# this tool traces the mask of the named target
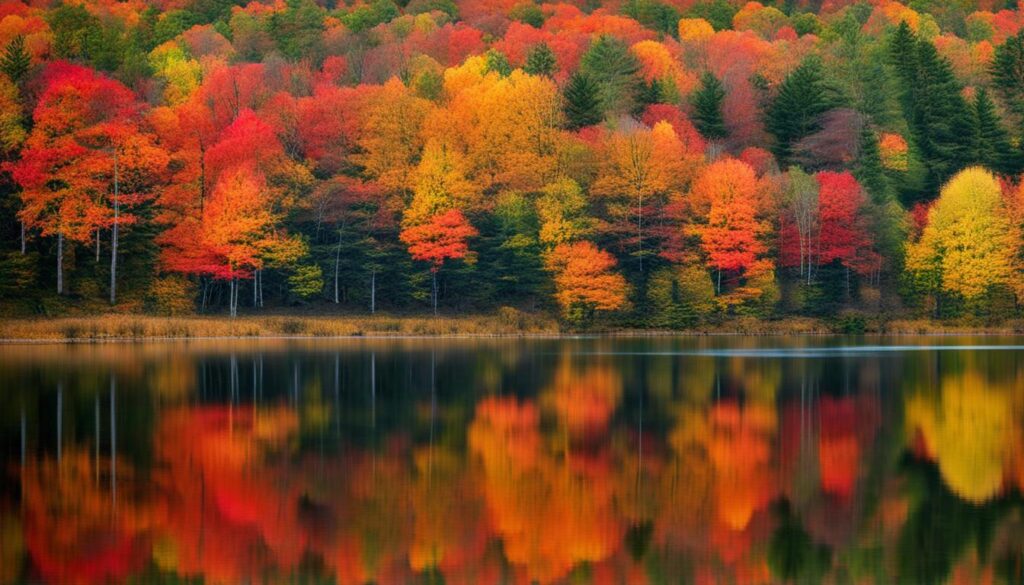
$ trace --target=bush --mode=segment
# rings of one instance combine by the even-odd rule
[[[175,275],[154,279],[150,285],[147,297],[147,303],[153,312],[165,315],[183,315],[192,313],[195,309],[195,285],[185,277]]]
[[[661,268],[654,272],[648,284],[647,298],[652,314],[651,325],[666,328],[684,328],[693,326],[703,316],[711,312],[713,308],[714,288],[707,271],[694,264],[687,264],[679,267],[670,266]]]
[[[863,315],[854,313],[846,313],[839,316],[833,328],[836,333],[854,335],[860,335],[865,333],[867,329],[867,321]]]

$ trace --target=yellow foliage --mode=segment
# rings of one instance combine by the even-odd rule
[[[961,294],[968,299],[977,298],[993,285],[1008,283],[1015,239],[1002,202],[1000,186],[993,175],[980,167],[973,167],[960,172],[943,188],[940,197],[928,214],[928,223],[919,241],[910,245],[907,252],[907,268],[928,278],[949,292]]]
[[[997,495],[1002,487],[1004,461],[1011,451],[1012,423],[1011,394],[1004,388],[991,387],[976,371],[946,377],[942,380],[940,397],[932,398],[918,394],[908,397],[906,407],[906,421],[910,431],[919,430],[929,452],[937,461],[940,473],[951,490],[970,502],[981,503]]]
[[[715,33],[714,29],[710,23],[702,18],[684,18],[679,21],[678,28],[680,42],[693,42],[704,41],[711,38]]]

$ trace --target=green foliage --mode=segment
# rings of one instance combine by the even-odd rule
[[[292,60],[315,57],[318,52],[321,33],[324,27],[322,10],[311,0],[288,0],[287,7],[284,11],[276,11],[271,14],[267,27],[269,34],[283,55]]]
[[[820,582],[829,567],[831,554],[827,547],[813,541],[799,520],[793,514],[788,503],[783,503],[780,523],[769,543],[768,550],[768,564],[775,576],[782,582]]]
[[[993,84],[999,95],[1009,109],[1017,115],[1018,121],[1022,122],[1021,131],[1024,132],[1024,30],[1020,30],[1016,35],[1007,38],[1005,42],[996,48],[991,68],[991,73]]]
[[[542,9],[535,2],[522,2],[514,5],[509,14],[509,18],[513,20],[525,23],[537,28],[542,27],[546,19]]]
[[[502,53],[494,49],[489,49],[485,55],[486,61],[486,71],[498,73],[501,77],[506,77],[511,74],[512,68],[506,56]]]
[[[678,32],[678,23],[680,19],[680,13],[675,7],[656,0],[628,0],[622,7],[623,14],[638,21],[646,27],[666,35],[676,36]]]
[[[459,15],[458,6],[453,0],[413,0],[406,5],[405,10],[405,14],[416,14],[429,13],[434,11],[438,11],[448,15],[451,20],[457,20]]]
[[[668,266],[660,268],[651,275],[647,285],[647,302],[650,316],[650,325],[661,328],[680,329],[695,325],[701,317],[710,313],[713,309],[714,293],[714,286],[707,271],[697,263],[688,263],[681,266]]]
[[[816,15],[812,13],[801,13],[791,17],[790,21],[797,34],[802,36],[808,34],[819,34],[822,30],[823,26],[820,18]]]
[[[891,199],[891,188],[883,166],[877,137],[873,129],[868,124],[864,124],[862,128],[858,146],[858,155],[853,174],[870,195],[873,202],[877,204],[881,204]]]
[[[340,15],[339,18],[345,26],[354,32],[360,32],[374,27],[384,22],[388,22],[400,15],[399,7],[391,0],[375,0],[371,3],[359,5],[347,13]]]
[[[599,123],[603,118],[603,113],[598,86],[587,73],[577,72],[570,77],[566,85],[563,93],[565,101],[564,108],[569,129],[577,129]]]
[[[701,85],[692,97],[693,112],[693,122],[701,134],[707,139],[721,139],[727,137],[728,133],[722,111],[722,105],[726,94],[723,84],[710,71],[706,71],[701,78]]]
[[[0,69],[13,83],[20,84],[28,73],[31,63],[31,59],[25,47],[24,38],[22,35],[18,35],[8,43],[0,57]]]
[[[297,266],[288,278],[289,289],[291,293],[303,299],[307,299],[321,293],[324,289],[323,271],[319,265],[314,264],[312,265],[301,265]]]
[[[193,26],[197,24],[199,20],[198,15],[186,10],[174,10],[161,14],[153,26],[153,45],[156,46],[173,39]]]
[[[729,30],[732,26],[732,19],[738,9],[735,4],[726,0],[702,0],[691,7],[683,14],[687,17],[696,18],[702,18],[706,20],[713,26],[715,30]]]
[[[1008,134],[1004,128],[995,109],[995,105],[989,97],[986,88],[978,88],[973,105],[974,115],[976,148],[973,159],[986,167],[1003,175],[1017,175],[1024,167],[1024,162],[1021,151],[1013,147]]]
[[[629,113],[635,110],[640,80],[638,75],[640,68],[639,63],[624,41],[609,35],[601,35],[591,46],[581,59],[579,72],[588,76],[597,84],[600,107],[604,116],[615,116]]]
[[[974,126],[970,109],[961,94],[961,87],[954,76],[949,62],[940,56],[931,42],[917,38],[906,23],[901,23],[889,43],[890,59],[894,66],[901,86],[901,105],[913,139],[913,145],[919,154],[926,171],[923,191],[916,198],[932,197],[947,179],[973,161],[973,141],[964,138],[972,136]]]
[[[116,25],[106,25],[90,13],[81,5],[62,5],[49,13],[47,17],[54,36],[53,45],[55,53],[61,58],[84,61],[94,68],[105,71],[116,71],[120,66],[128,48],[124,34]]]
[[[526,62],[524,66],[524,71],[532,75],[537,75],[551,77],[557,70],[557,65],[556,58],[553,52],[546,43],[539,43],[531,49],[527,56]]]
[[[825,82],[820,60],[812,58],[805,61],[784,80],[766,113],[765,120],[766,129],[774,136],[773,151],[781,167],[789,164],[793,145],[801,139],[814,133],[821,129],[820,118],[827,111],[838,105],[840,101],[835,90]]]

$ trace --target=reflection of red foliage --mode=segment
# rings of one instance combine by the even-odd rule
[[[161,480],[172,511],[163,530],[176,544],[177,573],[185,575],[202,575],[208,582],[229,583],[252,579],[269,565],[288,571],[296,567],[307,541],[298,524],[298,486],[280,481],[273,471],[259,468],[267,452],[280,447],[296,427],[295,414],[287,411],[254,414],[252,409],[211,408],[165,413],[158,434],[159,456],[167,469]]]

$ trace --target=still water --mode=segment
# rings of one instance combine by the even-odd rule
[[[0,584],[15,583],[603,583],[1024,583],[1024,339],[990,338],[802,339],[686,338],[625,339],[258,341],[80,345],[0,346]]]

